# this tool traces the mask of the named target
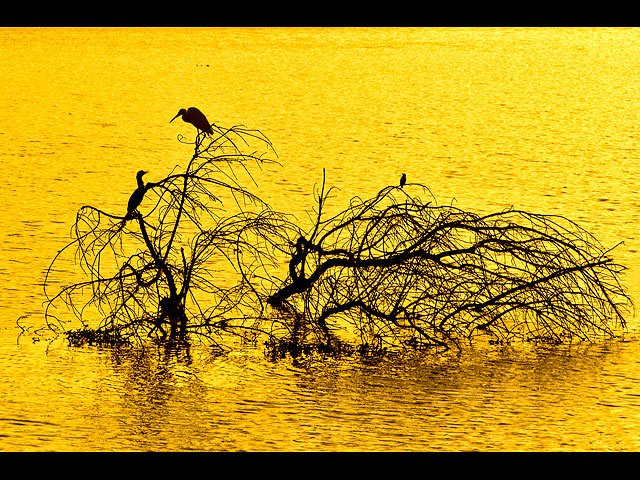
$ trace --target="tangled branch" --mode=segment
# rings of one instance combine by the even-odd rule
[[[534,214],[512,209],[487,215],[479,215],[451,206],[439,206],[408,193],[408,188],[389,186],[367,201],[356,197],[345,210],[330,218],[322,219],[322,211],[329,196],[324,184],[318,198],[317,221],[307,236],[301,235],[290,251],[289,274],[285,284],[269,297],[269,303],[290,317],[294,311],[298,327],[305,325],[315,341],[329,343],[332,338],[331,328],[345,322],[353,327],[362,345],[422,345],[448,348],[481,332],[492,336],[495,342],[507,342],[515,338],[558,343],[578,339],[585,340],[598,335],[614,335],[615,327],[625,327],[624,313],[630,302],[619,282],[619,276],[624,269],[610,257],[610,252],[585,230],[563,217]],[[431,194],[426,187],[413,183],[411,190]]]
[[[244,328],[245,314],[239,313],[240,307],[254,291],[251,278],[256,273],[237,263],[240,256],[256,255],[262,265],[269,261],[268,252],[258,251],[250,237],[280,220],[281,216],[272,211],[261,199],[238,183],[234,169],[241,168],[250,175],[247,163],[263,164],[271,161],[264,154],[246,153],[247,148],[257,142],[268,152],[275,153],[270,142],[260,132],[237,126],[225,129],[213,124],[214,136],[199,134],[194,143],[194,154],[185,168],[176,167],[166,178],[143,185],[140,174],[138,192],[144,200],[138,208],[121,216],[90,206],[81,207],[71,230],[72,241],[58,253],[48,269],[44,284],[46,299],[45,317],[51,329],[68,331],[74,320],[61,319],[53,313],[58,303],[63,303],[80,324],[80,332],[107,332],[113,337],[141,341],[150,335],[182,340],[189,330],[212,340],[223,329],[234,329],[228,317],[235,315],[239,320],[236,326]],[[88,280],[65,286],[52,296],[48,292],[49,278],[57,262],[70,251]],[[227,287],[213,277],[214,268],[221,259],[231,263],[239,275]]]
[[[438,205],[426,186],[412,183],[386,187],[369,199],[354,197],[346,208],[334,215],[325,214],[331,192],[324,183],[315,193],[316,207],[312,227],[303,230],[289,215],[276,212],[238,180],[239,169],[254,182],[249,165],[271,163],[272,144],[258,131],[239,126],[224,128],[213,124],[212,135],[199,134],[192,144],[182,137],[178,140],[195,148],[185,167],[176,166],[164,179],[146,185],[138,171],[138,185],[127,208],[113,214],[89,205],[79,210],[71,230],[71,241],[55,256],[45,276],[45,318],[51,330],[66,332],[71,341],[144,342],[148,337],[172,340],[198,339],[223,348],[220,339],[226,335],[252,342],[265,335],[270,350],[296,354],[314,346],[336,351],[347,344],[340,334],[366,351],[382,351],[388,347],[460,347],[461,342],[483,335],[500,344],[516,339],[557,343],[612,335],[625,326],[625,313],[632,304],[619,281],[624,268],[613,260],[611,252],[586,231],[565,217],[536,214],[512,209],[481,216],[449,205]],[[71,256],[86,278],[49,294],[51,276],[64,257]],[[54,314],[60,303],[71,313],[70,318]]]

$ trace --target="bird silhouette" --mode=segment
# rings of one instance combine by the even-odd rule
[[[403,173],[400,180],[400,187],[403,188],[406,183],[406,175],[407,174]]]
[[[207,119],[205,115],[198,109],[194,107],[191,107],[187,109],[181,108],[178,113],[170,122],[170,123],[174,120],[179,116],[182,116],[182,120],[193,125],[200,131],[202,131],[209,135],[213,135],[213,131],[210,124]]]
[[[133,219],[133,212],[135,211],[142,201],[146,192],[146,188],[143,181],[142,177],[148,172],[141,170],[136,173],[136,176],[138,188],[132,193],[128,202],[127,213],[124,218],[125,222],[127,220]]]

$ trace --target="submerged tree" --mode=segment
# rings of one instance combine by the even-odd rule
[[[271,162],[272,144],[258,131],[240,127],[225,129],[213,124],[213,134],[199,133],[194,142],[194,153],[185,167],[177,167],[166,177],[154,183],[143,183],[144,170],[137,173],[137,186],[126,209],[111,214],[92,206],[81,207],[72,228],[72,241],[56,255],[45,278],[45,295],[53,272],[64,254],[72,252],[86,279],[66,286],[47,298],[45,316],[51,329],[64,330],[72,341],[143,342],[150,336],[175,340],[199,338],[217,345],[224,333],[255,341],[263,333],[270,351],[297,354],[309,348],[340,350],[346,343],[337,332],[347,330],[355,344],[366,352],[383,350],[386,346],[450,348],[481,333],[498,343],[519,339],[557,343],[614,334],[625,325],[624,312],[632,304],[618,280],[623,269],[594,237],[567,218],[537,214],[511,209],[482,216],[449,205],[439,206],[426,186],[401,182],[400,186],[387,186],[371,199],[353,198],[347,208],[332,216],[325,213],[332,189],[316,191],[317,206],[311,227],[303,231],[289,216],[275,211],[238,181],[237,171],[253,180],[247,165]],[[75,323],[53,314],[60,302],[72,312]],[[256,142],[264,152],[253,150]]]
[[[333,331],[342,324],[350,325],[357,335],[362,346],[376,350],[391,345],[435,346],[448,348],[481,332],[491,335],[496,342],[507,342],[515,338],[556,343],[601,335],[614,335],[616,327],[625,327],[623,312],[631,303],[618,281],[622,269],[593,236],[564,217],[533,214],[511,209],[487,215],[479,215],[450,206],[438,206],[426,187],[418,184],[386,187],[370,200],[354,198],[348,208],[329,218],[323,218],[323,211],[330,195],[323,183],[317,202],[316,220],[309,232],[301,233],[290,252],[288,277],[282,286],[270,296],[269,302],[291,326],[287,345],[298,348],[306,342],[327,345],[334,341]],[[430,202],[408,192],[429,193]]]
[[[287,233],[287,220],[237,181],[236,170],[240,169],[252,179],[246,164],[272,162],[267,155],[274,152],[271,143],[258,131],[237,126],[226,129],[213,124],[213,136],[200,132],[194,142],[194,154],[185,168],[177,167],[166,177],[154,183],[143,183],[144,170],[137,174],[138,187],[132,195],[126,212],[108,213],[91,205],[80,208],[71,231],[72,241],[56,255],[47,273],[45,284],[46,304],[45,317],[51,329],[64,329],[73,341],[131,341],[153,336],[183,339],[188,331],[214,340],[221,331],[250,332],[258,328],[252,311],[261,304],[254,286],[262,271],[275,261],[269,241]],[[62,254],[72,252],[87,279],[64,287],[54,295],[48,295],[47,287],[50,276]],[[54,315],[54,308],[62,302],[74,315],[82,327],[73,330],[74,323]],[[246,153],[257,141],[264,153]],[[235,269],[236,276],[228,274]]]

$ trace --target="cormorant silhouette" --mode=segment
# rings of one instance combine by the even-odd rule
[[[403,173],[400,180],[400,187],[403,188],[406,183],[406,175],[407,174]]]
[[[170,122],[170,123],[174,120],[179,116],[182,116],[182,120],[193,125],[200,131],[202,131],[209,135],[213,135],[213,131],[210,124],[207,119],[205,115],[198,109],[194,107],[191,107],[187,109],[181,108],[178,113]]]
[[[140,170],[136,175],[137,183],[138,187],[132,194],[128,202],[127,213],[124,217],[125,221],[133,218],[133,213],[143,200],[146,190],[142,177],[148,172]]]

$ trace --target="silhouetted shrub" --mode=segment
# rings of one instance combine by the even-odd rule
[[[157,182],[143,184],[141,171],[137,192],[144,200],[114,214],[91,206],[81,207],[72,229],[72,241],[56,255],[45,278],[45,295],[50,274],[63,254],[73,253],[86,279],[63,287],[53,296],[47,295],[45,317],[51,330],[65,331],[72,344],[142,342],[149,337],[176,341],[197,340],[223,348],[222,339],[230,336],[251,344],[265,338],[267,353],[274,357],[320,353],[378,356],[390,349],[451,348],[484,334],[497,344],[515,340],[556,343],[614,335],[625,326],[624,314],[632,303],[618,281],[623,269],[593,236],[568,219],[510,209],[482,216],[448,205],[438,205],[426,186],[415,184],[385,187],[371,199],[353,198],[345,209],[329,217],[324,212],[332,189],[316,191],[315,222],[305,231],[289,215],[276,212],[236,180],[238,168],[252,179],[247,165],[274,162],[265,155],[275,153],[269,140],[259,132],[241,127],[224,129],[213,124],[214,136],[197,135],[191,160]],[[52,313],[57,304],[63,303],[76,321],[60,318]],[[256,142],[266,151],[262,154],[246,153]]]
[[[82,206],[71,231],[72,241],[55,256],[45,279],[46,308],[45,317],[51,329],[67,331],[70,340],[78,344],[83,337],[88,341],[143,341],[148,337],[165,337],[170,340],[184,340],[188,332],[214,343],[221,332],[233,332],[242,337],[253,335],[258,323],[247,319],[246,307],[258,304],[252,279],[258,265],[263,269],[271,260],[268,247],[262,248],[263,230],[271,236],[279,236],[279,223],[286,224],[284,217],[274,212],[258,197],[236,181],[238,168],[250,176],[247,164],[273,162],[264,155],[274,152],[270,143],[260,132],[236,126],[226,130],[213,124],[215,134],[209,137],[199,133],[194,143],[194,154],[185,167],[177,166],[165,179],[139,186],[136,194],[144,193],[144,199],[139,208],[128,213],[123,204],[121,212],[109,213],[92,206]],[[49,276],[62,255],[72,253],[87,279],[64,287],[49,297],[47,289]],[[78,329],[71,320],[54,315],[54,307],[62,302],[81,325]],[[264,154],[243,153],[255,142],[265,150]],[[235,268],[235,278],[224,278],[220,271],[232,272]]]
[[[350,326],[361,346],[378,351],[388,346],[431,346],[448,348],[481,333],[491,336],[492,342],[504,343],[516,339],[556,343],[614,335],[616,327],[625,327],[623,312],[631,304],[618,280],[623,267],[615,263],[607,251],[592,235],[564,217],[541,215],[511,209],[486,215],[479,215],[451,206],[438,206],[426,187],[418,184],[386,187],[371,199],[354,198],[345,210],[329,218],[323,218],[322,212],[329,197],[324,184],[318,195],[317,220],[309,232],[301,232],[290,253],[288,278],[282,286],[270,296],[269,302],[289,326],[293,341],[331,344],[334,330],[345,324]],[[411,191],[429,196],[427,203]]]

